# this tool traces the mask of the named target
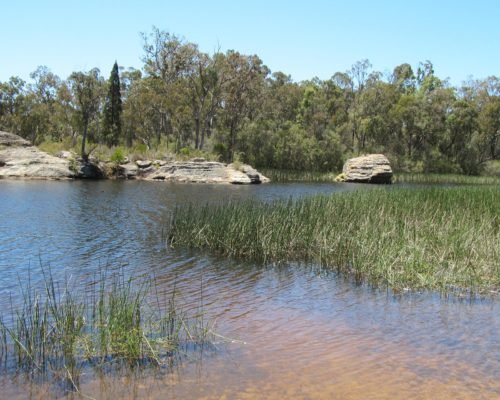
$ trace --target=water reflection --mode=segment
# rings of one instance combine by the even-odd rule
[[[0,306],[5,309],[10,301],[8,295],[27,274],[29,269],[34,281],[39,279],[39,259],[59,277],[70,275],[75,282],[91,283],[100,267],[123,268],[132,275],[155,275],[159,294],[169,294],[175,284],[185,308],[197,309],[200,305],[200,294],[206,317],[217,321],[217,331],[236,342],[224,344],[218,354],[205,356],[202,363],[185,360],[174,373],[161,376],[96,378],[88,375],[82,378],[82,393],[97,398],[219,398],[264,399],[298,398],[331,399],[398,398],[491,399],[500,397],[500,315],[498,303],[493,300],[464,301],[427,294],[415,293],[398,296],[351,282],[316,268],[304,266],[263,267],[166,249],[161,235],[175,204],[191,201],[212,202],[253,198],[268,200],[317,192],[325,193],[354,188],[346,185],[283,185],[241,186],[179,185],[142,182],[0,182]],[[55,396],[48,387],[30,385],[20,378],[1,377],[0,387],[5,398],[49,398]]]

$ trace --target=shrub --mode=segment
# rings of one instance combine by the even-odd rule
[[[117,147],[114,151],[111,156],[111,161],[116,164],[120,164],[124,162],[126,157],[125,156],[124,150],[120,147]]]

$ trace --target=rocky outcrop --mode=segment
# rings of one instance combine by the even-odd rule
[[[153,161],[141,160],[118,165],[114,163],[99,163],[95,160],[84,160],[78,157],[73,153],[65,151],[58,153],[57,157],[52,156],[38,149],[25,140],[16,135],[0,131],[0,178],[49,179],[64,179],[75,178],[98,179],[109,177],[125,179],[141,179],[155,181],[162,181],[208,183],[254,184],[270,181],[253,168],[247,165],[233,164],[227,165],[219,162],[207,161],[202,158],[197,158],[190,161],[177,161],[157,160]]]
[[[76,171],[75,178],[84,179],[103,179],[107,177],[103,167],[98,163],[94,161],[90,161],[78,160],[76,164]]]
[[[393,173],[388,159],[382,154],[372,154],[350,159],[345,162],[342,174],[337,177],[337,181],[368,183],[375,183],[390,184],[392,181],[392,177]]]
[[[136,179],[138,172],[139,168],[137,164],[135,163],[126,163],[128,164],[123,164],[116,166],[115,171],[116,178],[121,179]]]
[[[169,162],[162,166],[160,166],[143,179],[150,180],[170,181],[179,182],[206,183],[256,184],[261,183],[268,182],[268,179],[249,166],[243,165],[237,168],[232,164],[228,165],[218,162],[210,161],[206,161],[202,159],[196,159],[189,161],[179,161]]]
[[[21,146],[26,147],[32,146],[31,145],[31,143],[24,139],[14,134],[2,131],[0,131],[0,146],[17,147]]]
[[[237,170],[241,172],[249,178],[250,182],[250,183],[254,184],[265,183],[269,182],[269,179],[261,174],[255,169],[249,165],[244,164],[242,165],[237,166],[233,164],[229,164],[228,168]]]
[[[52,156],[39,150],[28,142],[16,135],[4,132],[0,132],[0,178],[9,178],[13,179],[17,178],[32,179],[66,179],[73,178],[75,174],[70,167],[70,161]]]

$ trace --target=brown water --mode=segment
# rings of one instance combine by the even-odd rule
[[[279,197],[300,196],[316,192],[333,192],[353,187],[344,185],[274,185],[253,187],[174,185],[110,182],[54,182],[42,183],[0,182],[0,307],[7,308],[10,293],[15,303],[18,276],[24,280],[30,267],[33,281],[39,280],[38,263],[50,264],[56,278],[70,275],[75,282],[90,283],[99,266],[121,267],[133,275],[155,274],[159,293],[171,291],[174,281],[180,293],[180,301],[187,309],[199,307],[201,285],[204,310],[208,319],[216,322],[216,331],[227,339],[218,338],[217,350],[187,355],[172,372],[159,375],[147,370],[141,375],[97,378],[89,370],[81,377],[81,393],[98,399],[397,399],[500,399],[500,308],[496,299],[475,299],[445,298],[429,293],[409,293],[395,295],[387,291],[356,285],[337,276],[309,266],[262,267],[166,249],[161,235],[175,203],[190,201],[216,201],[253,197],[269,200]],[[4,373],[0,379],[0,399],[80,397],[76,394],[65,394],[52,386],[34,384],[19,376]]]

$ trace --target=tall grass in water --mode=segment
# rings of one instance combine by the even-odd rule
[[[472,176],[452,174],[434,174],[412,173],[395,173],[393,177],[393,183],[439,184],[474,185],[500,185],[500,177],[496,176]],[[288,170],[264,169],[260,171],[273,182],[291,182],[334,183],[338,173],[332,172],[296,171]]]
[[[269,203],[253,201],[220,205],[193,206],[188,205],[177,208],[172,221],[169,240],[171,246],[185,246],[212,251],[225,256],[239,257],[265,263],[300,261],[317,263],[375,284],[386,285],[396,290],[408,288],[424,288],[448,291],[457,288],[466,288],[475,291],[497,290],[500,286],[500,187],[468,187],[464,188],[443,188],[375,190],[312,196],[307,198]]]
[[[23,302],[18,306],[12,304],[9,314],[0,318],[0,355],[4,371],[23,371],[30,377],[43,381],[63,383],[63,388],[78,391],[81,372],[91,367],[100,372],[117,372],[125,369],[152,366],[161,368],[171,366],[181,352],[192,346],[203,345],[210,339],[212,324],[203,320],[201,315],[188,316],[177,306],[175,288],[169,298],[162,298],[152,290],[154,283],[151,279],[136,280],[124,278],[123,274],[101,275],[98,284],[89,291],[66,284],[59,288],[49,272],[45,277],[45,290],[39,290],[31,286],[30,282],[21,288]]]
[[[468,185],[500,185],[500,177],[496,176],[474,176],[451,174],[439,174],[407,173],[402,173],[400,174],[395,174],[393,181],[395,183],[410,183],[433,184],[445,184]]]
[[[335,182],[335,179],[339,173],[331,172],[302,171],[288,170],[266,169],[262,169],[261,171],[263,175],[269,178],[273,182],[284,182],[282,183],[291,182]]]

